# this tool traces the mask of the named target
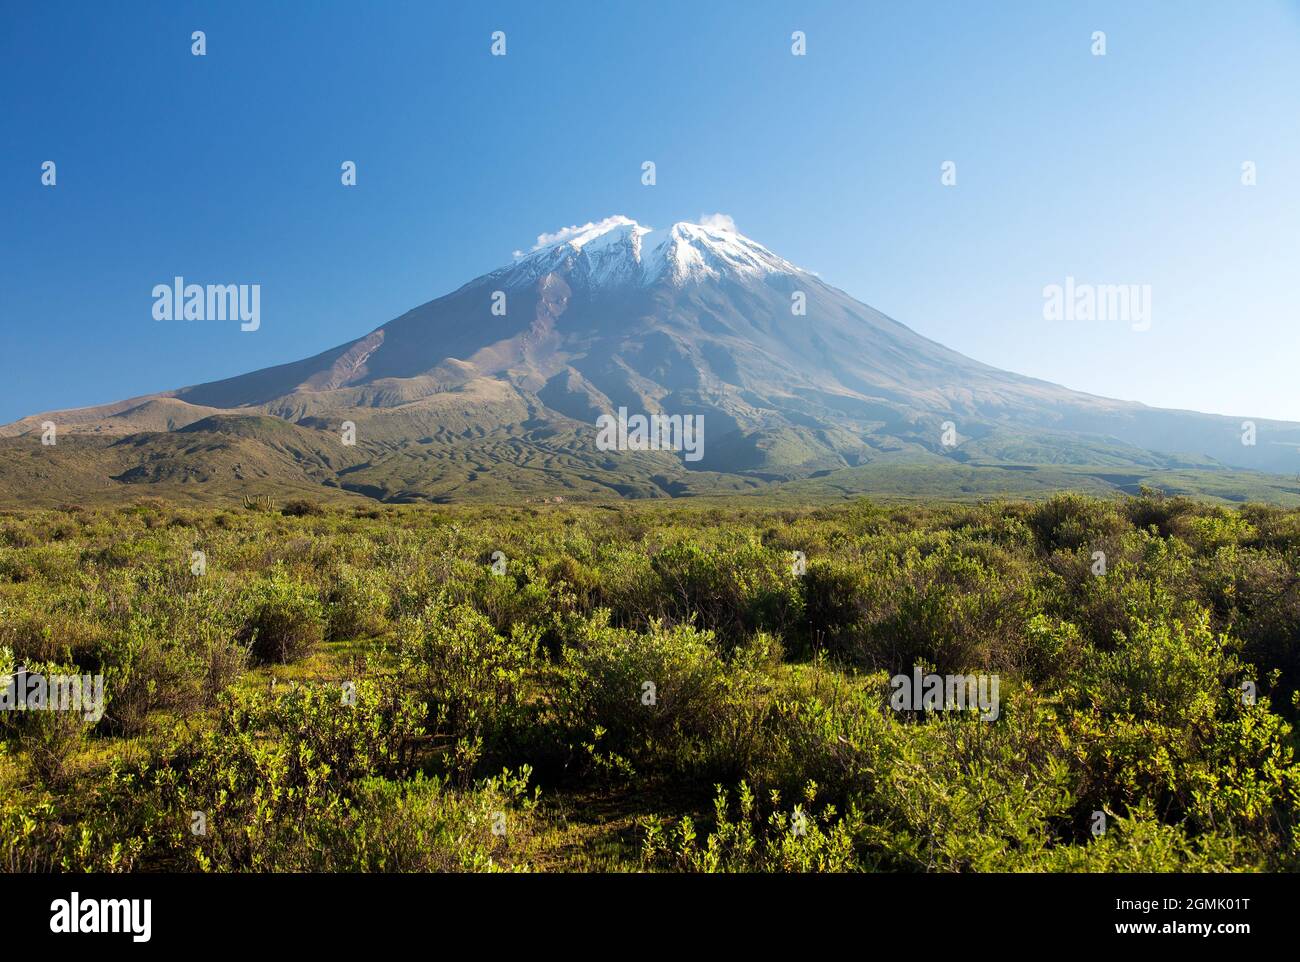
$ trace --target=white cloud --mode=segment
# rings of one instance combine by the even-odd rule
[[[622,215],[614,215],[597,222],[589,222],[584,225],[574,225],[562,228],[552,233],[545,233],[538,235],[536,243],[532,249],[534,251],[570,240],[594,237],[614,227],[625,225],[634,225],[636,222]]]
[[[699,217],[699,225],[708,229],[738,233],[734,220],[729,214],[720,213],[704,214]]]

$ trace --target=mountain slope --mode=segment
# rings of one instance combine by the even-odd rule
[[[527,496],[656,496],[745,490],[872,465],[964,465],[970,471],[1006,464],[1125,468],[1142,474],[1239,469],[1295,472],[1300,425],[1256,419],[1259,444],[1241,444],[1241,419],[1161,409],[1098,397],[990,367],[930,341],[734,231],[681,223],[659,233],[616,216],[566,233],[517,259],[352,341],[301,361],[105,406],[37,415],[0,428],[0,493],[14,497],[4,459],[38,457],[43,421],[55,421],[62,439],[123,439],[84,449],[73,489],[176,484],[239,486],[254,473],[269,484],[318,485],[394,500]],[[704,427],[703,457],[692,462],[671,451],[598,449],[597,419],[623,409],[630,414],[700,416]],[[345,422],[354,426],[356,444],[346,444]]]

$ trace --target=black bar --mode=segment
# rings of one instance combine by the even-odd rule
[[[523,942],[534,949],[541,941],[574,940],[595,945],[696,946],[701,942],[762,947],[777,932],[809,938],[838,936],[879,946],[891,940],[940,951],[1011,944],[1084,945],[1138,940],[1147,943],[1200,941],[1227,947],[1258,936],[1278,938],[1291,930],[1295,890],[1290,875],[856,875],[852,876],[520,875],[397,876],[393,875],[141,875],[48,875],[0,877],[8,932],[25,946],[34,941],[114,944],[132,950],[191,948],[208,940],[250,946],[365,950],[409,940],[474,938]],[[136,943],[131,934],[56,934],[50,931],[51,903],[75,893],[81,899],[150,899],[149,942]]]

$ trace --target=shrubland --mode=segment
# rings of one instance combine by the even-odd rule
[[[738,871],[1232,871],[1300,869],[1300,774],[1294,730],[1300,674],[1300,512],[1249,504],[1230,509],[1149,492],[1117,501],[1063,494],[1042,502],[784,507],[757,501],[484,506],[235,505],[199,510],[150,499],[131,506],[0,513],[0,671],[102,674],[107,698],[103,718],[39,711],[0,711],[0,867],[10,870],[350,871],[587,870]],[[996,675],[1002,704],[995,720],[970,712],[890,709],[890,677],[914,671]]]

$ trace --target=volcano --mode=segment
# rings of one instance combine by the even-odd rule
[[[923,337],[732,229],[684,222],[657,231],[618,216],[560,232],[513,262],[315,357],[221,380],[96,407],[34,415],[0,428],[0,495],[12,500],[237,491],[339,491],[387,501],[625,496],[649,497],[762,490],[870,491],[881,477],[905,488],[921,478],[931,493],[1012,493],[1068,486],[1123,489],[1161,477],[1240,501],[1261,481],[1246,474],[1295,472],[1300,424],[1253,418],[1256,443],[1243,443],[1243,418],[1160,409],[1091,395],[985,365]],[[619,451],[596,443],[602,417],[685,418],[702,425],[702,443],[692,459],[668,446],[628,445]],[[58,444],[40,444],[47,421],[57,428]]]

